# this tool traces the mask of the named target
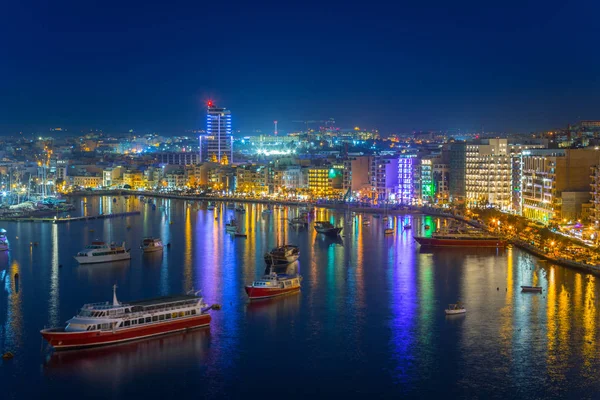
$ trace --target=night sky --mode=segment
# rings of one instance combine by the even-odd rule
[[[80,129],[98,128],[110,131],[131,129],[170,132],[204,127],[204,103],[209,99],[232,110],[234,127],[246,133],[254,129],[272,130],[272,120],[277,119],[281,131],[300,129],[292,120],[336,118],[340,126],[377,128],[385,133],[418,130],[474,130],[524,132],[562,127],[581,119],[600,119],[600,22],[600,1],[559,2],[472,2],[282,1],[267,3],[252,1],[77,1],[3,2],[0,8],[0,134],[62,126]]]

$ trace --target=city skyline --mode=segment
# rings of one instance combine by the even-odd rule
[[[8,38],[0,71],[4,77],[0,105],[0,133],[31,132],[65,125],[74,130],[97,128],[107,131],[179,131],[202,128],[204,103],[210,99],[236,112],[236,130],[272,132],[274,120],[278,120],[280,132],[301,130],[303,125],[291,121],[335,119],[341,126],[364,126],[384,133],[429,130],[479,130],[516,133],[555,129],[582,119],[597,119],[598,100],[592,95],[599,85],[594,68],[598,55],[589,51],[597,34],[595,27],[580,20],[582,15],[593,15],[600,6],[594,3],[537,7],[537,2],[500,9],[487,5],[390,5],[368,8],[351,4],[323,3],[318,14],[307,8],[290,5],[262,9],[241,3],[198,5],[183,2],[177,9],[166,10],[151,4],[141,3],[118,9],[109,5],[99,10],[76,3],[62,9],[9,4],[6,14],[11,16],[0,28]],[[230,26],[224,30],[209,16],[229,12]]]

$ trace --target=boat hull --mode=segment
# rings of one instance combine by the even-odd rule
[[[279,296],[300,291],[301,287],[299,286],[287,288],[268,288],[256,287],[249,285],[244,288],[250,300],[254,300],[270,298]]]
[[[105,263],[126,260],[130,260],[132,255],[128,252],[126,253],[113,255],[103,256],[95,256],[91,257],[83,256],[84,257],[78,256],[74,256],[75,260],[80,264],[90,264]]]
[[[501,248],[506,247],[506,241],[498,239],[479,239],[475,240],[471,239],[441,239],[421,237],[416,237],[414,238],[421,246],[432,247],[484,247]]]
[[[449,309],[445,310],[445,314],[448,315],[453,315],[462,314],[466,313],[466,309],[454,310],[447,310]]]
[[[163,246],[156,246],[152,247],[143,247],[142,249],[144,253],[152,253],[156,252],[163,251]]]
[[[326,235],[326,236],[335,237],[339,236],[343,228],[340,227],[323,229],[322,228],[318,228],[314,227],[317,232],[318,233]]]
[[[208,313],[203,315],[186,318],[179,320],[140,327],[120,329],[113,331],[97,331],[66,332],[61,329],[46,329],[41,331],[43,338],[56,350],[63,350],[87,348],[101,346],[117,344],[125,342],[143,339],[155,336],[161,335],[208,326],[212,318]]]
[[[542,293],[543,289],[542,287],[523,286],[521,286],[522,291],[525,292]]]

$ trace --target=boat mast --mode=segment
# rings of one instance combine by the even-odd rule
[[[118,306],[120,305],[117,299],[116,291],[117,287],[116,283],[114,286],[113,284],[113,306]]]

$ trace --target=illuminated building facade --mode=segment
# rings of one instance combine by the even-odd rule
[[[231,111],[224,108],[215,107],[212,102],[208,103],[206,122],[206,135],[200,136],[199,143],[199,153],[202,161],[206,161],[217,162],[223,164],[229,164],[233,162],[233,140],[231,120]]]
[[[374,157],[369,157],[371,161],[370,181],[373,194],[373,199],[377,202],[395,200],[398,184],[398,157],[372,156]]]
[[[414,178],[415,172],[414,167],[417,161],[416,156],[414,155],[402,155],[398,158],[397,171],[397,183],[398,187],[396,199],[399,204],[412,204],[414,199]]]
[[[600,152],[593,149],[535,149],[522,152],[522,179],[521,183],[522,215],[530,219],[546,223],[553,221],[558,222],[564,218],[571,219],[581,214],[581,205],[595,196],[590,193],[590,186],[594,181],[590,174],[591,168],[600,164]]]
[[[497,207],[502,210],[507,211],[512,209],[512,160],[508,153],[508,139],[487,139],[481,141],[481,144],[470,143],[466,144],[465,161],[465,188],[467,205],[473,207],[485,206],[489,205]]]
[[[332,179],[330,177],[330,167],[320,166],[316,167],[308,167],[308,189],[314,197],[328,197],[333,195]]]
[[[268,180],[268,169],[266,166],[248,165],[244,165],[236,167],[236,191],[241,193],[264,194],[269,193]]]

